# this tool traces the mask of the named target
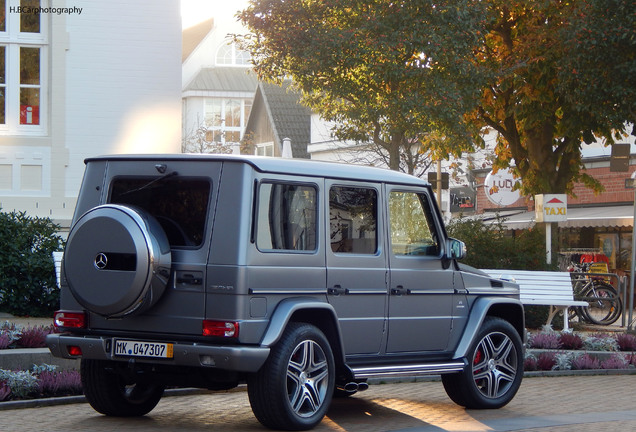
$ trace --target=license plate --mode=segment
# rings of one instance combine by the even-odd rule
[[[173,358],[173,344],[169,343],[163,343],[139,341],[123,340],[114,340],[114,355],[119,356],[128,356],[152,358]]]

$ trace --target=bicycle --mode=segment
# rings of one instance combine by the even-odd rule
[[[617,321],[621,314],[623,306],[622,301],[616,289],[611,285],[603,280],[603,277],[590,275],[573,275],[573,290],[575,299],[588,302],[588,307],[580,307],[570,308],[571,319],[574,316],[578,316],[580,320],[591,324],[600,325],[610,325]],[[578,273],[590,273],[590,263],[583,263],[579,265],[573,265],[570,271]]]

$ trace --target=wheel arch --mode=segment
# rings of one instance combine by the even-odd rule
[[[294,322],[302,322],[314,325],[324,333],[330,344],[333,354],[338,376],[343,375],[354,376],[346,366],[342,337],[338,323],[336,312],[330,304],[315,299],[289,298],[280,302],[273,314],[268,327],[261,341],[261,345],[265,347],[270,347],[277,343],[289,323]]]
[[[477,299],[473,305],[470,317],[464,332],[456,349],[454,354],[454,358],[464,358],[484,321],[488,317],[498,317],[510,323],[518,333],[524,343],[526,339],[525,324],[523,305],[519,300],[505,297],[495,297],[489,298],[483,297]]]

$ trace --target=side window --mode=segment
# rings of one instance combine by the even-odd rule
[[[314,187],[305,185],[277,183],[262,183],[259,188],[258,199],[257,232],[256,243],[259,250],[281,250],[312,251],[316,250],[317,228],[317,192]]]
[[[399,256],[407,255],[426,256],[438,256],[440,251],[430,206],[426,195],[409,192],[391,192],[389,199],[390,216],[391,241],[393,254]]]
[[[375,254],[377,250],[377,192],[372,189],[352,187],[343,187],[337,186],[330,189],[329,199],[330,237],[332,251],[336,253]]]

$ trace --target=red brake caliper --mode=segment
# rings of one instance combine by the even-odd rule
[[[475,355],[473,363],[475,365],[480,363],[483,359],[483,354],[482,350],[479,350]]]

